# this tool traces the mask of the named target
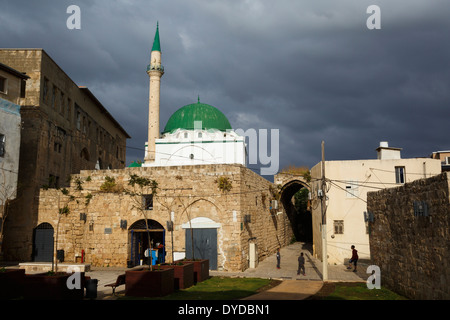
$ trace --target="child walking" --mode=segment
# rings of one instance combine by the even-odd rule
[[[350,260],[349,261],[349,267],[348,265],[347,269],[351,269],[351,265],[353,262],[354,268],[353,272],[357,272],[357,263],[359,256],[358,258],[357,250],[356,250],[354,245],[351,246],[352,252],[352,256]]]

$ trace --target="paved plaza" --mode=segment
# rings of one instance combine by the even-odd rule
[[[283,281],[280,285],[265,292],[246,299],[271,300],[299,300],[304,299],[316,293],[322,286],[322,262],[312,256],[311,252],[306,244],[300,242],[296,242],[280,250],[281,258],[281,269],[276,269],[276,254],[272,255],[258,263],[257,267],[240,272],[209,271],[211,276],[265,278],[274,279]],[[111,287],[105,287],[106,284],[115,282],[118,275],[122,274],[127,270],[124,268],[92,268],[86,275],[98,280],[97,295],[97,299],[116,299],[113,295]],[[365,282],[369,275],[365,273],[368,266],[360,265],[356,273],[346,269],[347,266],[341,265],[328,266],[328,281],[357,282]],[[298,259],[300,252],[304,252],[306,275],[297,275]],[[116,289],[116,294],[123,294],[126,286],[122,285]],[[352,254],[349,249],[349,256]]]
[[[323,283],[322,277],[322,262],[318,259],[313,257],[308,244],[297,242],[280,249],[281,259],[280,270],[276,266],[276,255],[274,254],[265,258],[257,264],[256,268],[250,268],[242,272],[210,271],[210,276],[237,277],[262,278],[282,280],[281,284],[275,287],[251,297],[246,298],[246,300],[300,300],[308,298],[318,292],[321,288]],[[97,279],[97,300],[109,300],[118,298],[113,295],[111,287],[105,287],[106,284],[114,283],[119,275],[124,274],[127,268],[109,267],[92,267],[85,274],[93,279]],[[328,281],[353,282],[365,282],[369,274],[366,273],[368,265],[358,264],[358,272],[347,270],[346,265],[328,265]],[[305,261],[305,275],[301,274],[297,275],[298,261],[298,257],[302,251],[304,253]],[[125,291],[125,284],[116,288],[116,295],[123,295]],[[352,254],[349,249],[349,256]]]

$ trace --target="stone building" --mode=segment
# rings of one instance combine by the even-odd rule
[[[67,179],[71,174],[78,173],[83,169],[115,169],[125,167],[125,155],[126,139],[130,138],[127,133],[92,93],[88,88],[78,86],[55,62],[43,49],[0,49],[0,62],[26,74],[29,78],[26,83],[26,92],[20,103],[20,113],[22,118],[19,170],[19,187],[17,200],[13,205],[13,213],[9,216],[4,241],[5,259],[25,261],[42,259],[43,250],[38,249],[36,241],[45,230],[45,226],[38,226],[38,204],[39,188],[44,187],[49,188],[67,185]]]
[[[277,249],[290,243],[293,234],[289,219],[282,209],[272,209],[272,200],[279,198],[278,191],[272,183],[245,167],[245,141],[233,132],[227,119],[217,108],[201,103],[188,105],[178,110],[169,120],[162,135],[159,129],[159,99],[160,81],[165,69],[161,66],[161,47],[157,28],[147,71],[150,77],[148,139],[146,148],[145,161],[142,166],[106,171],[102,170],[96,171],[82,170],[79,175],[74,175],[70,187],[63,190],[41,190],[39,198],[39,219],[36,223],[48,225],[48,239],[55,237],[54,253],[60,252],[59,257],[67,261],[88,263],[94,266],[126,266],[148,263],[169,262],[186,257],[208,259],[212,270],[238,271],[253,266]],[[136,194],[132,192],[132,177],[156,182],[158,187],[154,189],[147,187]],[[223,146],[236,145],[224,153]],[[240,161],[227,161],[228,157]]]
[[[0,256],[3,255],[2,249],[3,249],[2,243],[4,226],[3,221],[6,220],[9,210],[9,203],[16,198],[17,192],[19,164],[21,128],[20,103],[25,94],[25,82],[29,77],[22,73],[5,65],[0,63]]]
[[[355,245],[360,259],[370,259],[371,255],[369,244],[369,232],[367,214],[367,192],[377,190],[399,186],[412,181],[436,175],[441,173],[441,165],[439,160],[428,158],[401,158],[401,149],[389,147],[387,142],[381,142],[377,150],[377,159],[337,161],[325,161],[325,176],[327,180],[326,201],[326,234],[328,264],[343,264],[345,260],[351,257],[351,245]],[[311,198],[314,256],[322,258],[322,215],[319,195],[321,187],[322,164],[319,163],[311,169]]]
[[[407,183],[401,186],[367,193],[367,209],[372,215],[369,225],[370,248],[372,257],[372,263],[380,268],[381,285],[388,287],[396,292],[412,299],[450,299],[450,176],[448,171],[436,176]]]
[[[192,256],[191,228],[193,230],[194,258],[206,258],[210,260],[210,269],[229,271],[244,270],[291,242],[293,234],[289,219],[281,210],[271,209],[271,203],[277,196],[272,183],[242,165],[221,164],[217,165],[201,165],[129,168],[105,171],[83,171],[74,177],[65,195],[58,189],[41,190],[39,204],[39,223],[51,224],[54,236],[58,238],[56,250],[64,250],[64,261],[89,263],[93,266],[126,266],[146,263],[145,250],[151,247],[159,262],[166,262]],[[159,184],[154,195],[148,187],[135,195],[125,191],[135,190],[129,183],[131,175],[154,180]],[[150,246],[147,236],[145,218],[150,230]],[[66,213],[59,215],[59,209]],[[110,189],[104,188],[109,183]]]

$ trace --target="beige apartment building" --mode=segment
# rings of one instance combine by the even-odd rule
[[[428,158],[417,158],[401,159],[401,149],[389,147],[387,142],[381,142],[377,150],[377,159],[337,161],[325,161],[325,176],[327,180],[326,200],[326,235],[328,264],[343,264],[345,260],[351,257],[351,245],[355,245],[360,259],[370,259],[369,236],[370,231],[368,223],[371,219],[371,214],[367,210],[367,192],[390,188],[394,188],[416,180],[430,177],[441,173],[441,164],[440,160]],[[311,202],[313,231],[314,255],[322,259],[322,225],[321,206],[319,196],[321,192],[322,163],[319,163],[311,169]]]
[[[128,134],[87,87],[78,86],[51,57],[43,49],[0,49],[0,62],[28,76],[25,93],[20,102],[21,128],[19,170],[17,199],[12,205],[12,212],[5,223],[6,232],[3,244],[5,259],[23,261],[51,261],[51,254],[42,249],[42,245],[39,241],[46,232],[47,225],[37,225],[39,188],[54,188],[68,185],[68,178],[84,169],[117,169],[125,167],[125,155],[126,139],[131,138]]]

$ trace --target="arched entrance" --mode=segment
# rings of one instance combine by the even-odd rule
[[[51,224],[47,223],[42,223],[36,227],[33,232],[33,251],[32,253],[33,261],[38,262],[50,262],[53,260],[54,240],[54,229]]]
[[[165,247],[165,229],[159,222],[149,219],[147,220],[148,230],[146,224],[145,219],[141,219],[132,224],[129,228],[129,237],[130,250],[129,252],[130,256],[129,260],[132,266],[143,264],[148,264],[151,258],[152,265],[165,262],[165,256],[166,252]],[[151,247],[151,257],[145,251]]]
[[[305,182],[299,179],[292,179],[284,184],[281,190],[280,200],[290,221],[293,231],[297,241],[306,242],[312,242],[312,217],[310,209],[308,205],[308,199],[309,187]]]

